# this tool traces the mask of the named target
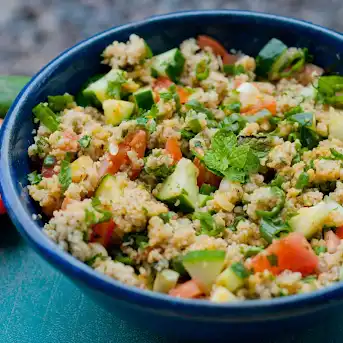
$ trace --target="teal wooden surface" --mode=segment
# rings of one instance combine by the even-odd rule
[[[39,257],[20,237],[9,223],[7,218],[2,217],[0,225],[0,343],[110,343],[114,342],[129,343],[171,343],[166,339],[136,328],[106,312],[83,294],[79,289],[60,273],[55,270]],[[313,328],[302,332],[292,332],[277,339],[272,339],[267,342],[256,341],[256,343],[339,343],[343,342],[343,310],[342,315],[334,320],[321,323],[314,323]]]

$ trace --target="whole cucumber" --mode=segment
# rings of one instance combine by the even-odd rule
[[[7,112],[14,100],[17,96],[23,87],[27,84],[31,77],[25,76],[13,76],[5,75],[0,77],[0,118],[4,118]]]

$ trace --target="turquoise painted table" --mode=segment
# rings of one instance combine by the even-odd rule
[[[82,294],[79,289],[60,273],[55,270],[44,261],[21,239],[6,217],[2,217],[0,227],[0,343],[111,343],[115,342],[126,343],[170,343],[165,339],[138,329],[108,313]],[[257,343],[343,343],[343,308],[342,315],[334,320],[323,323],[315,323],[311,329],[300,333],[292,333],[277,340],[271,340],[267,342],[253,342]]]

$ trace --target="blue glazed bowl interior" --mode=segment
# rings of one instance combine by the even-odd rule
[[[217,39],[229,50],[233,48],[255,56],[268,40],[274,37],[281,39],[289,46],[307,47],[314,58],[314,63],[328,70],[343,73],[343,65],[339,59],[343,54],[343,39],[342,35],[308,23],[271,15],[234,11],[216,11],[200,12],[192,11],[162,16],[108,30],[85,41],[63,53],[37,74],[21,93],[12,107],[4,123],[0,139],[1,153],[0,165],[1,171],[0,179],[3,196],[10,215],[18,229],[29,241],[37,251],[52,263],[69,275],[93,288],[123,301],[131,302],[147,308],[162,309],[195,317],[220,315],[220,319],[239,316],[249,318],[252,308],[256,315],[263,314],[265,319],[277,311],[293,312],[300,309],[304,312],[328,305],[332,301],[343,298],[343,288],[341,284],[309,294],[276,299],[271,301],[260,300],[234,304],[218,305],[196,300],[188,301],[168,297],[163,295],[128,287],[97,273],[71,256],[61,251],[41,233],[42,222],[32,220],[32,214],[38,213],[38,208],[29,197],[25,188],[30,167],[27,151],[28,146],[33,142],[32,131],[34,127],[31,110],[38,103],[45,100],[47,96],[67,92],[75,94],[86,80],[93,75],[105,71],[105,67],[101,65],[100,55],[106,46],[115,40],[126,41],[133,32],[145,39],[155,54],[165,51],[179,45],[184,40],[204,33]],[[313,309],[304,309],[305,304],[311,305]]]

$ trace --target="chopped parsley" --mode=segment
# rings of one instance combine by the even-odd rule
[[[278,265],[278,259],[277,255],[273,254],[268,255],[266,256],[269,262],[270,266],[275,267],[279,266]]]
[[[42,179],[42,178],[41,174],[38,174],[37,171],[35,171],[33,172],[29,174],[28,174],[27,178],[31,185],[34,185],[40,183],[40,182]]]
[[[250,274],[249,270],[242,264],[244,263],[238,262],[231,265],[232,272],[233,271],[239,278],[243,279],[247,278]]]
[[[59,181],[62,187],[62,191],[66,191],[71,183],[72,183],[71,170],[70,165],[71,155],[68,151],[68,154],[67,152],[63,161],[62,159],[61,166],[61,167],[59,175]]]

